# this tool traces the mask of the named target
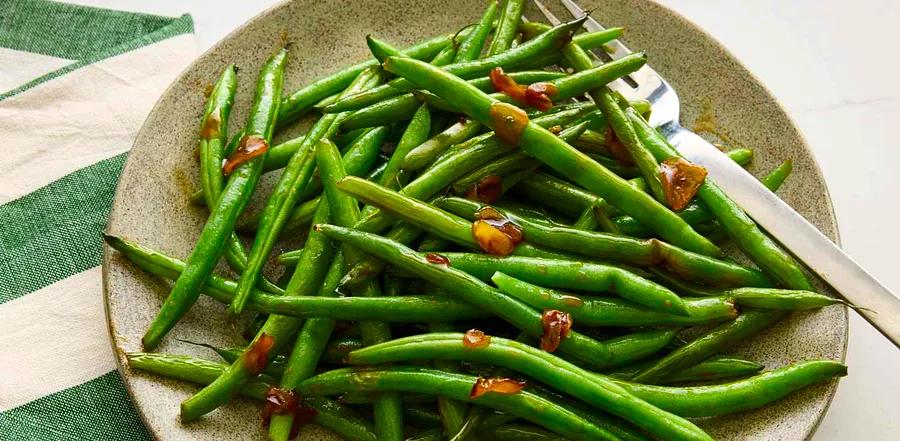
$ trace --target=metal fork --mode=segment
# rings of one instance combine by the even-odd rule
[[[845,299],[857,307],[857,312],[900,348],[900,300],[799,214],[765,187],[755,178],[704,139],[679,124],[680,102],[674,89],[649,65],[645,65],[630,76],[629,81],[617,80],[608,86],[630,99],[646,99],[653,105],[649,123],[661,131],[686,159],[706,167],[710,179],[738,204],[763,228],[837,291]],[[632,52],[616,39],[610,43],[609,57],[614,60]],[[540,0],[532,0],[541,12],[551,24],[558,25],[560,21]],[[571,0],[560,0],[564,7],[576,18],[588,14]],[[592,32],[606,29],[588,15],[584,28]]]

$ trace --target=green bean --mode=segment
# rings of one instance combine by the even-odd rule
[[[627,179],[631,179],[640,175],[640,171],[636,167],[623,165],[617,160],[602,155],[587,153],[588,157],[599,163],[621,177]]]
[[[455,400],[440,395],[437,399],[438,408],[445,435],[450,436],[457,433],[461,430],[470,407],[467,403]],[[460,373],[460,368],[459,363],[448,360],[434,360],[432,364],[435,368],[445,372]],[[450,332],[454,331],[452,323],[442,322],[437,322],[428,324],[429,331],[433,333],[440,332]]]
[[[714,357],[714,358],[703,362],[678,372],[666,379],[663,383],[665,384],[707,381],[749,376],[760,372],[764,367],[763,365],[750,361],[735,358],[723,357]]]
[[[660,380],[658,384],[670,384],[692,382],[705,382],[751,376],[757,374],[765,367],[761,364],[746,360],[727,356],[716,356],[677,372]],[[620,367],[607,374],[611,377],[623,380],[628,380],[643,369],[655,363],[656,359],[650,359]]]
[[[484,165],[458,180],[452,184],[452,190],[458,194],[464,194],[469,190],[476,186],[483,178],[490,176],[494,176],[503,177],[514,172],[532,168],[540,163],[521,152],[514,152]]]
[[[476,121],[467,119],[459,122],[449,127],[441,133],[422,143],[407,153],[403,158],[401,167],[404,171],[411,172],[422,168],[430,163],[441,153],[453,144],[457,144],[466,140],[476,135],[484,130],[484,126],[480,123]]]
[[[675,387],[657,386],[618,381],[625,389],[663,409],[682,416],[691,417],[717,416],[761,407],[809,385],[846,375],[848,367],[838,362],[828,360],[804,361],[746,379],[719,385],[684,387]]]
[[[662,204],[666,204],[666,198],[658,172],[658,164],[652,153],[647,150],[638,138],[633,126],[626,115],[626,112],[622,110],[615,94],[608,87],[602,87],[598,93],[598,106],[603,112],[616,136],[626,148],[629,156],[634,162],[653,196]]]
[[[359,206],[356,200],[336,187],[336,183],[346,176],[341,166],[337,149],[330,141],[324,139],[319,142],[317,157],[324,173],[323,184],[337,224],[349,226],[357,223],[360,213]],[[385,394],[376,399],[373,405],[375,416],[376,432],[381,440],[402,440],[402,404],[397,394]],[[368,345],[390,340],[390,328],[382,321],[365,320],[360,324],[363,342]],[[369,281],[353,293],[364,297],[373,298],[382,294],[376,281]],[[361,256],[358,250],[344,244],[341,251],[346,260],[346,266],[351,267],[359,261]],[[352,299],[358,302],[361,299]]]
[[[667,312],[677,315],[687,315],[688,312],[681,298],[676,294],[660,285],[617,267],[595,263],[514,256],[499,257],[472,253],[440,253],[450,261],[450,265],[468,273],[484,281],[488,281],[495,271],[501,271],[524,281],[548,287],[614,293],[619,296],[661,312]]]
[[[316,292],[320,286],[332,259],[333,251],[327,238],[315,231],[311,231],[304,247],[304,252],[287,285],[284,296],[271,299],[285,299],[307,293]],[[195,395],[181,403],[181,417],[183,421],[192,421],[224,404],[237,389],[252,376],[245,360],[248,352],[246,350],[222,375]],[[286,345],[301,325],[302,319],[274,314],[269,316],[265,323],[248,347],[252,348],[263,335],[273,338],[273,343],[269,353],[269,361]],[[315,220],[328,220],[331,216],[329,204],[321,204],[317,209]],[[265,299],[257,291],[250,298],[250,306]],[[207,280],[207,288],[211,287],[213,279]],[[235,287],[231,292],[236,294],[238,286],[230,285]],[[319,301],[323,298],[313,297]],[[209,289],[211,295],[213,290]]]
[[[607,369],[632,363],[650,357],[671,344],[676,334],[676,330],[672,329],[666,330],[656,330],[629,334],[604,340],[603,342],[610,352],[610,361],[604,365],[595,365],[594,368],[599,369]]]
[[[813,289],[799,264],[762,231],[748,215],[711,181],[707,179],[698,191],[697,196],[715,217],[728,236],[758,265],[764,270],[770,273],[779,281],[789,288],[805,290]],[[649,126],[643,118],[635,115],[629,115],[639,136],[644,144],[660,161],[679,156],[678,152],[670,145],[663,136]]]
[[[738,316],[735,320],[720,325],[714,329],[703,334],[691,342],[671,352],[652,365],[646,368],[633,377],[632,381],[640,383],[652,384],[677,372],[699,363],[717,353],[723,352],[736,343],[769,327],[786,314],[780,311],[773,312],[749,310]]]
[[[410,152],[418,148],[421,144],[427,140],[430,133],[431,124],[429,111],[427,105],[421,105],[408,125],[390,158],[387,163],[385,170],[379,182],[382,185],[392,189],[397,189],[405,185],[409,179],[409,175],[406,169],[402,165]]]
[[[441,429],[431,429],[429,430],[415,433],[414,435],[407,437],[405,441],[442,441],[445,439]]]
[[[241,165],[231,174],[198,238],[197,244],[188,259],[186,269],[175,283],[172,290],[141,340],[148,351],[156,348],[162,339],[190,308],[199,297],[203,282],[208,278],[223,251],[226,242],[232,233],[237,219],[246,206],[259,179],[265,159],[264,154]],[[270,142],[281,89],[284,63],[287,52],[282,50],[268,60],[260,72],[255,101],[246,126],[246,134],[258,136]]]
[[[479,58],[487,38],[493,27],[494,18],[497,14],[497,3],[494,1],[489,1],[487,7],[480,20],[466,38],[460,43],[453,61],[455,63],[471,61]]]
[[[227,365],[191,357],[153,353],[126,353],[130,368],[136,368],[168,377],[200,384],[210,384],[227,369]],[[356,441],[373,441],[377,439],[370,424],[358,416],[350,409],[332,400],[322,397],[305,398],[303,404],[316,410],[315,423],[331,430],[349,440]],[[272,385],[260,379],[248,381],[240,390],[240,394],[259,400],[265,400],[268,390]]]
[[[363,370],[352,368],[338,369],[320,374],[304,382],[298,390],[304,396],[334,395],[350,390],[357,390],[377,392],[404,392],[423,393],[447,396],[457,400],[476,403],[508,412],[552,430],[562,435],[575,440],[596,440],[600,439],[617,440],[615,436],[585,420],[581,417],[549,401],[531,393],[527,389],[511,394],[487,393],[477,398],[469,398],[470,392],[477,379],[476,377],[428,369],[411,367],[394,367],[390,368],[374,368]]]
[[[599,197],[581,188],[570,184],[549,174],[540,171],[530,175],[522,180],[515,188],[515,192],[535,201],[546,205],[559,212],[572,218],[577,218],[584,209],[596,205]]]
[[[241,312],[249,297],[251,288],[261,272],[269,253],[277,240],[303,189],[311,179],[315,163],[314,158],[314,148],[319,139],[331,137],[337,130],[337,123],[344,115],[326,115],[319,119],[306,135],[303,144],[292,157],[269,196],[261,214],[256,236],[253,242],[247,267],[240,277],[234,300],[231,305],[231,312],[236,313]],[[348,93],[366,88],[380,81],[380,75],[376,70],[362,72],[344,93]]]
[[[201,131],[199,141],[201,188],[205,204],[209,207],[214,207],[223,189],[224,183],[222,165],[225,158],[224,153],[228,130],[228,120],[231,110],[237,85],[236,71],[234,65],[230,64],[224,69],[207,102],[203,117],[201,121]],[[241,271],[247,260],[246,252],[238,237],[232,233],[224,250],[226,259],[231,267],[237,271]]]
[[[523,150],[594,191],[606,200],[657,231],[661,237],[688,250],[702,254],[717,255],[722,254],[716,246],[694,231],[678,216],[644,193],[633,188],[622,179],[533,122],[529,122],[524,127],[518,143]],[[497,102],[448,72],[436,69],[423,63],[408,59],[389,57],[385,64],[385,69],[408,79],[419,86],[430,90],[458,107],[471,117],[489,125],[493,124],[488,110]]]
[[[423,428],[438,428],[441,424],[441,416],[433,411],[431,406],[424,406],[420,404],[416,404],[404,403],[404,422],[411,425]],[[440,429],[436,429],[439,436],[441,433]]]
[[[401,338],[379,345],[352,352],[349,358],[351,364],[363,365],[424,359],[467,360],[499,366],[523,373],[547,385],[600,409],[622,418],[662,439],[712,439],[689,421],[661,410],[629,394],[612,380],[602,375],[591,373],[553,355],[519,342],[492,336],[488,345],[468,348],[463,341],[464,334],[448,333],[444,334],[427,334]]]
[[[793,161],[789,159],[783,162],[762,179],[762,182],[770,191],[775,192],[781,186],[791,173],[793,168]]]
[[[847,304],[845,301],[814,292],[797,290],[750,288],[739,288],[723,291],[722,295],[735,301],[738,306],[761,309],[796,310],[814,309],[836,304]]]
[[[278,126],[282,127],[298,118],[321,100],[327,97],[341,92],[363,71],[378,65],[377,60],[370,59],[364,62],[343,69],[333,74],[317,80],[283,98],[280,106],[278,116]],[[415,58],[428,59],[452,43],[453,35],[444,35],[426,40],[403,51],[405,55]]]
[[[322,361],[332,364],[345,364],[345,358],[351,351],[362,348],[363,344],[359,339],[350,337],[341,337],[329,341],[321,357]]]
[[[572,33],[579,28],[584,19],[580,19],[557,26],[537,38],[515,48],[486,58],[469,62],[444,66],[445,70],[451,74],[467,79],[485,75],[493,68],[500,67],[511,70],[533,65],[535,57],[542,54],[550,54],[571,39]],[[326,113],[331,113],[357,110],[388,98],[408,92],[414,88],[410,82],[402,78],[397,78],[381,86],[366,92],[347,97],[323,109]]]
[[[509,50],[516,35],[519,23],[520,22],[524,5],[524,0],[505,0],[498,21],[497,28],[490,46],[487,53],[489,56],[499,54],[505,51]]]
[[[396,267],[414,274],[458,296],[463,300],[478,308],[490,312],[532,336],[540,336],[544,333],[541,321],[541,314],[524,304],[487,285],[476,278],[454,268],[430,263],[413,250],[389,240],[372,234],[329,225],[318,225],[320,231],[332,238],[351,245],[366,253],[386,261]],[[559,349],[568,356],[575,358],[584,363],[602,365],[609,362],[608,350],[602,344],[579,333],[573,331],[561,343]]]
[[[676,326],[715,323],[735,318],[739,314],[733,301],[714,297],[684,300],[687,316],[681,316],[653,311],[626,300],[596,297],[586,298],[565,294],[518,280],[500,272],[496,272],[491,279],[501,290],[525,303],[542,310],[553,309],[570,313],[574,322],[584,326]]]
[[[690,252],[656,239],[642,240],[604,233],[585,231],[526,218],[498,209],[501,214],[521,228],[524,239],[534,244],[599,258],[620,261],[643,266],[661,266],[685,279],[709,285],[730,286],[770,286],[771,284],[761,272],[729,262]],[[475,213],[485,205],[459,198],[448,197],[436,200],[434,204],[455,214],[474,220]]]

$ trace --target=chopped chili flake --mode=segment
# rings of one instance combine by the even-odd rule
[[[567,337],[572,325],[572,321],[571,317],[568,313],[557,310],[547,310],[542,315],[542,324],[544,331],[540,343],[540,348],[547,352],[554,352],[558,347],[562,340]]]
[[[659,173],[667,203],[674,211],[680,211],[684,209],[693,198],[701,186],[704,182],[707,175],[707,170],[703,167],[692,163],[680,157],[670,158],[662,162],[659,167]]]
[[[465,347],[472,348],[485,347],[490,344],[491,337],[483,332],[477,329],[469,329],[465,334],[463,340],[463,344]]]
[[[286,415],[290,414],[294,416],[293,422],[290,433],[289,439],[295,438],[298,434],[301,427],[313,421],[317,415],[317,411],[310,407],[303,405],[297,396],[293,391],[274,387],[267,390],[264,408],[262,414],[264,427],[267,427],[270,423],[272,415]]]
[[[558,91],[557,87],[550,83],[541,82],[529,85],[526,89],[525,98],[527,105],[534,107],[541,111],[546,111],[553,107],[553,102],[551,97],[555,95]]]
[[[225,162],[223,169],[224,174],[228,175],[241,165],[257,157],[262,155],[267,151],[269,146],[265,139],[257,135],[245,136],[241,139],[238,147],[230,157]]]
[[[203,139],[211,139],[218,138],[220,134],[221,124],[221,107],[217,107],[209,114],[199,136]]]
[[[255,375],[259,373],[268,365],[268,354],[274,345],[275,341],[273,337],[265,333],[263,333],[252,345],[245,355],[245,365],[248,371]]]
[[[626,147],[621,142],[615,134],[615,132],[610,128],[608,126],[605,132],[606,144],[609,153],[623,165],[630,166],[634,165],[634,161]]]
[[[487,378],[479,377],[473,386],[470,393],[470,398],[476,398],[489,392],[504,394],[514,394],[519,392],[524,389],[527,383],[523,381],[506,378]]]
[[[428,262],[433,264],[450,265],[450,262],[448,258],[440,254],[431,252],[432,253],[427,253],[425,257]]]
[[[502,184],[502,177],[495,175],[488,175],[480,180],[471,188],[466,193],[466,198],[472,200],[485,203],[492,203],[501,196],[503,187]]]
[[[521,109],[511,104],[501,102],[497,102],[490,105],[489,112],[490,124],[499,140],[504,143],[511,145],[517,145],[522,133],[529,122],[527,114]]]

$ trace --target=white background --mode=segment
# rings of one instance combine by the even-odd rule
[[[900,237],[897,233],[900,216],[900,177],[897,172],[900,150],[897,133],[900,128],[900,59],[897,55],[900,38],[900,2],[893,0],[744,0],[660,0],[717,38],[769,87],[803,130],[825,174],[836,210],[844,249],[891,288],[900,292],[900,274],[896,248],[900,249]],[[900,415],[896,401],[900,395],[900,352],[855,315],[851,316],[847,360],[850,375],[841,381],[836,398],[813,440],[884,440],[900,438]],[[274,4],[275,0],[246,1],[180,0],[74,0],[75,3],[174,16],[189,13],[193,16],[199,51],[203,51],[252,16]]]

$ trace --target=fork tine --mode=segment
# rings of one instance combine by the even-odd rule
[[[541,1],[537,0],[531,0],[539,10],[551,24],[555,26],[560,24],[562,21],[551,12]],[[590,18],[587,19],[590,20]]]
[[[583,26],[589,31],[593,32],[605,30],[605,28],[572,0],[560,0],[564,7],[574,16],[588,16]],[[618,40],[613,40],[606,45],[614,50],[608,55],[613,59],[617,59],[622,57],[631,53],[631,51]]]

